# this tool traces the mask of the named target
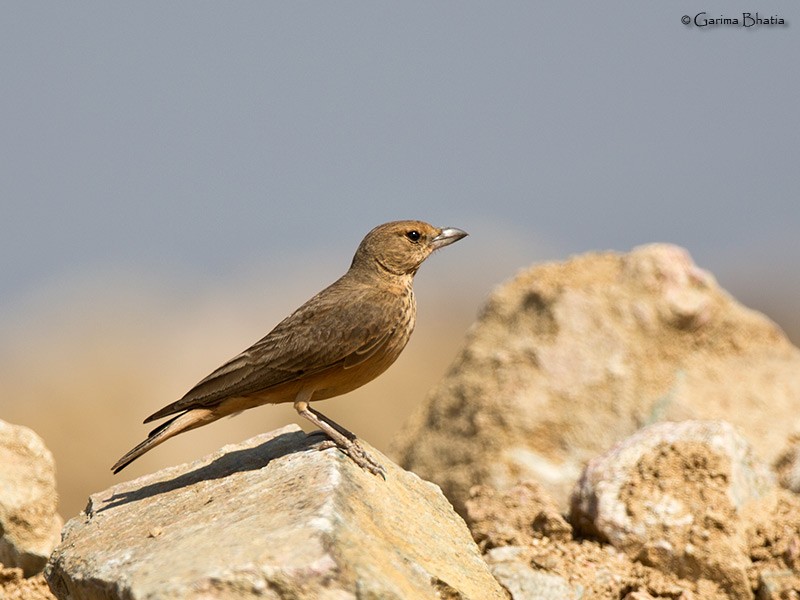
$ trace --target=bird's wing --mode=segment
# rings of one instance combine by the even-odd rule
[[[370,358],[391,338],[402,319],[403,302],[399,299],[379,293],[375,289],[367,287],[348,290],[334,284],[307,302],[254,345],[224,364],[198,383],[179,400],[161,409],[146,419],[145,423],[188,409],[213,406],[226,398],[254,394],[324,370],[339,365],[350,368]]]

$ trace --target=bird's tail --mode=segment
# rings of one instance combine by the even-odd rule
[[[216,419],[211,410],[205,409],[193,409],[180,414],[163,423],[151,431],[146,439],[127,453],[113,465],[112,471],[116,474],[139,457],[168,439],[178,434],[198,427]]]

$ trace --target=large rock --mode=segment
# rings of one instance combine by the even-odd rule
[[[431,393],[394,442],[399,464],[440,485],[462,515],[470,486],[481,483],[506,490],[522,479],[543,482],[563,510],[567,507],[569,492],[586,462],[645,425],[661,420],[726,419],[742,427],[759,454],[771,462],[789,434],[800,424],[800,353],[770,320],[736,302],[716,284],[712,276],[696,267],[683,249],[667,245],[651,245],[626,253],[585,254],[563,263],[551,263],[528,269],[495,291],[467,336],[465,345],[441,383]]]
[[[57,500],[55,485],[55,469],[53,457],[39,436],[30,429],[0,421],[0,565],[10,568],[17,567],[28,577],[42,570],[50,553],[60,539],[60,532],[63,522],[56,512]]]
[[[776,490],[774,478],[768,467],[755,456],[746,440],[726,422],[687,421],[679,423],[659,423],[646,428],[617,445],[606,454],[590,461],[574,494],[571,521],[585,534],[598,537],[642,563],[689,580],[705,579],[716,582],[731,598],[745,600],[752,598],[749,574],[752,564],[746,529],[741,523],[740,514],[749,504],[766,497]]]
[[[370,448],[387,469],[386,481],[363,471],[336,449],[318,451],[312,448],[314,438],[308,438],[294,425],[223,449],[203,459],[120,484],[92,496],[85,513],[67,523],[62,543],[52,555],[45,576],[59,599],[223,598],[312,599],[502,599],[506,596],[489,571],[465,526],[437,487],[401,469]]]

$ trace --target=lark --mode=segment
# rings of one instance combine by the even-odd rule
[[[144,423],[170,417],[153,430],[145,440],[122,457],[111,469],[116,473],[142,455],[175,435],[192,430],[217,420],[261,405],[292,402],[297,412],[321,430],[330,440],[321,446],[335,445],[364,470],[385,477],[385,468],[365,451],[354,434],[313,408],[310,403],[341,395],[360,387],[380,375],[397,359],[409,340],[416,322],[416,303],[412,285],[416,272],[432,252],[464,238],[468,233],[456,228],[438,228],[421,221],[395,221],[378,226],[368,233],[357,248],[349,269],[342,277],[310,299],[260,340],[224,364],[198,383],[180,399],[150,415]]]

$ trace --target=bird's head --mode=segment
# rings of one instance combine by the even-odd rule
[[[366,235],[359,246],[353,259],[352,267],[359,267],[363,265],[367,268],[379,268],[396,275],[414,275],[422,263],[433,251],[448,245],[467,236],[467,232],[454,228],[438,228],[424,222],[411,220],[390,222],[376,227]]]

